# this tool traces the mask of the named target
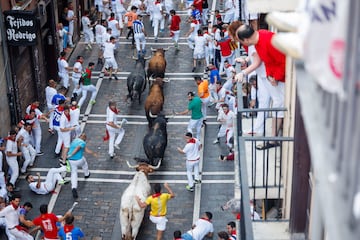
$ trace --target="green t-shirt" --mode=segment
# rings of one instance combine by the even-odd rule
[[[196,96],[189,102],[188,107],[188,108],[191,112],[191,119],[197,120],[203,118],[203,115],[201,110],[202,106],[202,102],[200,98]]]

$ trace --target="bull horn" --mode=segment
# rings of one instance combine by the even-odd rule
[[[158,50],[151,47],[151,51],[154,52]]]
[[[132,57],[133,60],[137,60],[139,59],[133,56]]]
[[[155,81],[155,80],[152,75],[149,77],[149,81]]]
[[[139,167],[139,164],[135,165],[131,165],[128,161],[127,159],[126,161],[129,168],[135,168]]]
[[[170,79],[169,78],[165,78],[164,77],[163,82],[170,82]]]
[[[167,51],[171,48],[169,47],[165,48],[162,49],[165,51]]]
[[[149,167],[150,168],[154,170],[158,169],[160,167],[161,163],[161,158],[158,162],[158,164],[156,166],[148,165]]]
[[[147,60],[151,58],[151,56],[147,56],[149,57],[144,57],[145,60]]]
[[[157,118],[157,115],[153,115],[150,109],[149,111],[149,116],[152,118]]]

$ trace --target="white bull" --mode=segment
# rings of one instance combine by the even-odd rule
[[[148,173],[152,173],[155,169],[159,168],[160,164],[156,167],[143,163],[136,166],[132,166],[127,162],[128,166],[132,168],[136,168],[138,170],[130,184],[123,193],[121,198],[120,215],[120,222],[122,234],[122,240],[135,240],[144,216],[145,209],[140,207],[135,199],[135,196],[140,196],[141,201],[145,201],[149,195],[151,191],[151,187],[148,181],[147,177]],[[161,163],[161,161],[158,162]]]

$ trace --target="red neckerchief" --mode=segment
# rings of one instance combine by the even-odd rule
[[[162,2],[158,1],[155,1],[155,4],[160,4]]]
[[[66,58],[64,57],[60,57],[60,60],[66,60]]]
[[[71,106],[70,109],[72,110],[76,110],[77,108],[77,106]]]
[[[64,107],[62,106],[58,106],[57,109],[58,111],[63,112],[64,111]]]
[[[210,222],[212,221],[206,218],[199,218],[204,220]]]
[[[64,114],[69,122],[70,122],[70,114],[68,114],[64,113]]]
[[[151,196],[154,198],[156,198],[160,196],[162,194],[160,193],[156,193]]]
[[[226,113],[224,110],[224,112],[226,116],[229,112],[229,109]]]
[[[30,110],[34,110],[38,107],[36,105],[32,104],[30,106]]]
[[[32,120],[36,118],[36,114],[34,118],[30,118],[33,117],[29,114],[26,114],[24,118],[26,120]]]
[[[65,225],[64,228],[64,232],[66,233],[70,232],[74,229],[74,225]]]
[[[217,88],[217,94],[222,88],[221,86],[218,90]]]
[[[110,108],[110,110],[116,114],[120,113],[119,112],[117,108],[115,106],[115,109]]]
[[[198,36],[203,36],[203,34],[198,34]]]
[[[191,143],[196,143],[196,140],[193,138],[190,139],[186,142]]]
[[[198,24],[198,22],[195,18],[193,21],[192,19],[192,23],[197,24]]]
[[[111,21],[116,19],[114,17],[110,17],[108,21]]]
[[[77,60],[76,62],[78,62],[82,64],[81,60]]]
[[[20,206],[15,206],[12,202],[11,204],[16,211],[19,207]]]
[[[232,230],[231,233],[231,235],[236,235],[236,230]]]

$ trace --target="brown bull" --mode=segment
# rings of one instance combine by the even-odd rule
[[[151,77],[156,78],[158,77],[163,78],[165,77],[166,61],[165,56],[165,52],[170,48],[163,48],[155,49],[151,48],[151,49],[154,53],[154,54],[150,60],[148,65],[147,74],[149,80],[150,78]]]
[[[150,128],[152,127],[152,123],[155,118],[156,117],[152,117],[152,115],[156,115],[160,113],[162,111],[164,102],[163,87],[163,82],[161,78],[157,78],[151,86],[150,89],[149,94],[146,99],[145,101],[145,105],[144,105],[146,117],[148,121],[149,125],[149,129]]]

